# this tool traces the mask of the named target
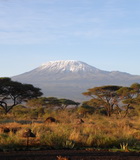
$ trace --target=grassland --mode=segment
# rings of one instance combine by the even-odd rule
[[[96,114],[95,113],[91,114],[79,115],[76,109],[71,111],[72,110],[56,111],[46,112],[42,114],[38,114],[37,117],[32,116],[35,115],[28,111],[27,113],[23,112],[16,114],[16,110],[6,115],[1,113],[0,124],[0,151],[9,151],[32,150],[61,149],[84,149],[88,150],[93,149],[97,150],[120,151],[126,151],[124,152],[133,151],[139,151],[140,147],[140,119],[139,115],[122,118],[115,117],[117,116],[113,114],[111,118],[104,115]],[[29,139],[22,136],[26,129],[30,129],[37,137],[29,137]],[[51,116],[55,118],[58,122],[48,123],[44,122],[46,118]],[[84,123],[79,123],[79,119],[83,119]],[[27,145],[27,140],[29,141]]]

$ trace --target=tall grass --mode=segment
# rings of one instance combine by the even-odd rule
[[[113,148],[124,149],[124,148],[131,149],[140,149],[140,141],[139,143],[140,135],[140,118],[138,117],[131,119],[128,118],[118,119],[114,116],[115,117],[109,117],[98,115],[88,115],[83,118],[84,123],[80,124],[77,124],[76,121],[78,117],[77,113],[73,113],[68,111],[64,111],[60,112],[53,112],[46,116],[51,116],[55,117],[58,121],[57,123],[44,123],[45,117],[42,117],[42,123],[21,124],[19,123],[9,123],[1,124],[0,127],[16,128],[20,128],[15,134],[11,132],[9,133],[0,133],[0,148],[16,148],[20,146],[26,147],[26,139],[22,137],[23,132],[24,134],[25,129],[30,128],[35,135],[36,133],[36,138],[30,139],[29,147],[34,147],[50,149],[67,149],[92,147],[93,148],[105,148],[103,149],[109,148],[109,149]]]

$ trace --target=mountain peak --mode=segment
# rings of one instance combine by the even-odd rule
[[[126,73],[113,71],[111,72],[98,69],[86,63],[80,61],[72,60],[61,60],[59,61],[51,61],[44,64],[35,69],[17,76],[12,77],[12,80],[19,81],[19,82],[32,84],[37,87],[41,88],[45,96],[50,97],[55,97],[72,99],[77,101],[77,100],[81,101],[86,100],[84,96],[81,94],[84,92],[89,88],[96,87],[94,86],[110,85],[129,86],[133,83],[140,83],[140,76],[134,76]]]
[[[46,70],[47,68],[48,72],[50,69],[51,73],[53,71],[59,72],[57,71],[64,72],[86,72],[84,71],[89,72],[97,72],[100,70],[96,68],[85,63],[81,61],[71,60],[60,60],[58,61],[50,61],[46,63],[41,65],[39,68],[39,70]]]

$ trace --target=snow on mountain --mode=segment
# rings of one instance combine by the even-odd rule
[[[47,63],[42,65],[42,66],[37,69],[40,70],[40,71],[45,69],[46,70],[53,72],[59,72],[57,71],[64,72],[95,72],[95,73],[99,71],[100,71],[100,70],[85,63],[80,61],[70,60],[63,61],[65,60],[61,61],[53,61],[47,62]]]
[[[34,84],[35,83],[40,83],[45,81],[49,81],[70,80],[88,79],[89,76],[95,77],[98,74],[106,74],[106,71],[103,71],[98,69],[83,62],[79,61],[72,60],[68,60],[66,61],[62,60],[60,61],[52,61],[48,62],[45,64],[43,64],[35,69],[17,76],[14,76],[13,79],[23,82],[31,83],[33,79]]]
[[[72,99],[77,100],[84,100],[85,97],[81,94],[84,92],[89,88],[96,87],[94,86],[111,85],[119,85],[128,86],[135,82],[140,83],[140,76],[134,75],[129,74],[124,72],[114,71],[111,72],[98,69],[92,66],[80,61],[71,60],[67,60],[67,61],[62,60],[60,61],[51,61],[44,64],[43,64],[37,68],[28,72],[12,77],[12,79],[23,83],[28,83],[41,88],[44,94],[44,95],[49,97],[51,96],[55,97]]]

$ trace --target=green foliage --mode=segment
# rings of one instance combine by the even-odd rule
[[[30,109],[30,118],[33,119],[37,119],[38,117],[38,111],[36,109],[32,109],[31,111]]]
[[[40,107],[45,108],[60,109],[64,110],[65,109],[69,106],[78,106],[79,104],[79,103],[72,100],[66,99],[59,99],[55,97],[40,97],[42,98],[37,98],[31,99],[27,101],[26,105],[33,108],[38,108],[38,107],[42,108]]]
[[[46,105],[46,98],[44,97],[40,97],[42,98],[37,98],[29,99],[26,104],[28,107],[36,108],[40,107],[39,108],[47,106]]]
[[[89,89],[88,90],[88,91],[83,93],[83,95],[88,96],[89,96],[93,99],[89,100],[88,104],[91,104],[89,105],[93,104],[93,106],[100,107],[104,107],[106,110],[108,117],[109,115],[110,117],[113,112],[113,108],[116,104],[117,100],[118,102],[118,97],[116,92],[123,87],[117,86],[100,86],[102,87],[97,87]]]
[[[87,104],[91,106],[101,107],[105,108],[107,115],[110,116],[115,113],[115,114],[119,114],[121,113],[121,109],[122,103],[124,104],[126,108],[125,107],[125,112],[123,116],[124,117],[126,117],[127,116],[129,112],[128,111],[134,107],[130,105],[135,105],[139,103],[140,101],[140,94],[139,96],[140,90],[140,84],[136,83],[134,85],[133,83],[130,87],[112,86],[105,86],[97,87],[89,89],[88,90],[88,91],[83,93],[83,95],[92,97],[90,98],[92,99],[88,101]],[[119,110],[116,110],[117,109]]]
[[[42,93],[39,88],[37,88],[30,84],[21,84],[23,83],[13,81],[9,78],[0,78],[0,107],[4,110],[6,114],[14,107],[17,105],[23,103],[21,102],[28,100],[26,99],[36,98],[42,95]]]
[[[93,114],[95,112],[95,108],[90,106],[86,104],[84,104],[78,108],[77,112],[84,115],[89,114]]]
[[[77,106],[81,103],[76,102],[72,100],[66,99],[59,99],[59,104],[60,102],[59,108],[62,109],[66,109],[68,106],[73,105]]]

